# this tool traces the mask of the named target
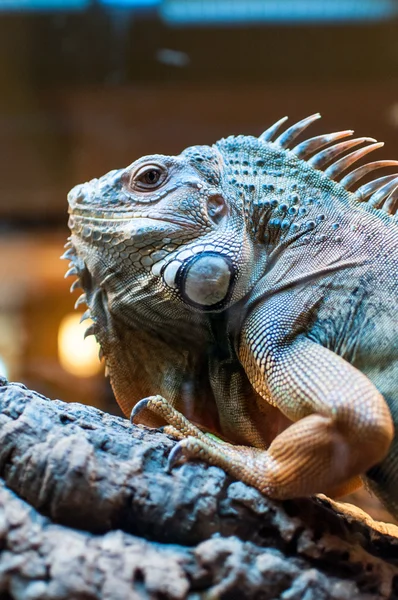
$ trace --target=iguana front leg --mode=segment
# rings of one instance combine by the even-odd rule
[[[265,467],[268,473],[261,481],[262,490],[275,498],[286,498],[322,492],[336,496],[350,486],[353,480],[384,458],[393,438],[394,430],[390,412],[385,400],[368,378],[338,355],[308,338],[306,332],[308,317],[295,312],[288,294],[281,294],[258,306],[249,316],[242,329],[240,357],[253,387],[261,394],[267,396],[294,423],[274,439],[266,453]]]
[[[223,441],[210,434],[202,432],[199,428],[190,422],[161,396],[153,396],[144,399],[135,405],[131,415],[131,421],[144,408],[148,409],[168,422],[173,424],[163,428],[164,432],[174,436],[182,441],[175,446],[169,455],[168,470],[180,462],[183,457],[201,459],[213,465],[223,468],[232,475],[274,498],[286,497],[277,491],[265,486],[264,482],[272,478],[272,457],[269,452],[247,446],[233,445]],[[361,485],[361,479],[353,478],[332,490],[328,493],[333,496],[340,496],[352,491]],[[304,493],[296,493],[285,496],[289,497],[305,495]],[[283,446],[284,442],[281,434],[278,439]]]
[[[368,378],[336,354],[305,337],[300,319],[280,309],[284,304],[279,298],[277,302],[269,302],[256,308],[249,316],[243,327],[240,346],[240,359],[253,386],[259,394],[271,401],[294,423],[276,437],[267,450],[221,444],[194,431],[187,431],[188,438],[181,441],[174,450],[171,459],[173,463],[181,454],[197,457],[224,468],[228,472],[272,497],[281,499],[309,495],[319,492],[335,495],[387,454],[393,435],[393,426],[389,410],[383,398]],[[178,419],[171,417],[168,422],[180,430]]]

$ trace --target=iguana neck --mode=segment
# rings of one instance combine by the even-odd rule
[[[259,144],[258,139],[237,137],[220,141],[217,146],[223,156],[225,167],[225,185],[233,189],[242,203],[246,227],[255,243],[259,242],[269,255],[279,244],[288,245],[300,238],[304,245],[315,238],[318,243],[334,240],[338,243],[340,233],[339,229],[350,218],[355,221],[356,214],[361,215],[363,211],[360,204],[353,199],[353,195],[321,171],[315,169],[294,155],[276,146]]]
[[[189,347],[202,346],[210,341],[212,336],[211,330],[206,316],[195,312],[177,302],[171,303],[166,299],[156,304],[150,302],[150,296],[146,295],[140,287],[136,291],[129,289],[128,298],[119,297],[119,294],[101,292],[97,294],[90,303],[91,316],[96,321],[102,321],[98,328],[98,340],[102,346],[112,343],[113,339],[118,340],[124,331],[133,336],[142,335],[149,339],[158,339],[178,351],[186,348],[188,343]]]

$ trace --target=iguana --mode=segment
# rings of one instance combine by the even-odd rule
[[[184,457],[197,457],[219,467],[277,500],[323,492],[336,497],[366,482],[394,515],[398,517],[398,435],[398,367],[398,172],[364,182],[362,178],[382,167],[398,167],[398,161],[375,161],[352,169],[355,162],[382,145],[371,138],[353,138],[351,129],[314,137],[298,143],[296,138],[321,115],[315,114],[280,132],[286,116],[257,137],[239,135],[220,140],[212,146],[191,146],[177,156],[150,155],[75,188],[69,194],[71,236],[64,257],[72,262],[67,275],[79,276],[72,289],[81,286],[84,292],[75,304],[88,303],[84,316],[94,320],[86,334],[96,334],[117,400],[125,414],[149,426],[167,425],[165,429],[180,438],[170,457],[171,467]]]

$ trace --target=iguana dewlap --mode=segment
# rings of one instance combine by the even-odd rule
[[[68,274],[76,274],[84,293],[76,303],[87,302],[94,324],[90,329],[101,345],[115,395],[125,414],[139,414],[140,422],[153,426],[169,423],[168,431],[182,439],[172,453],[171,464],[184,454],[215,464],[274,498],[282,499],[321,492],[337,495],[356,487],[363,477],[391,511],[398,517],[398,438],[398,373],[398,174],[386,175],[364,183],[361,179],[378,168],[397,167],[398,161],[375,161],[353,169],[352,164],[382,145],[369,138],[351,139],[352,130],[317,136],[297,144],[296,139],[319,115],[313,115],[278,134],[285,118],[257,138],[249,136],[228,137],[211,146],[193,146],[177,156],[151,155],[73,189],[69,194],[71,239],[64,257],[72,261]],[[221,436],[229,444],[201,432],[197,424]]]

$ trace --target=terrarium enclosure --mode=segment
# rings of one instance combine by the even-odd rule
[[[68,236],[67,192],[74,186],[130,164],[145,154],[179,154],[185,147],[212,143],[233,134],[258,135],[286,114],[290,124],[319,111],[323,119],[312,126],[312,135],[352,128],[357,136],[368,136],[386,143],[374,159],[398,159],[398,0],[49,0],[0,0],[0,377],[0,436],[2,440],[0,517],[0,597],[33,600],[59,598],[282,598],[286,600],[318,598],[398,598],[398,548],[391,539],[337,515],[325,499],[292,501],[283,506],[265,501],[257,491],[226,476],[221,470],[196,463],[179,467],[174,489],[165,471],[167,455],[175,442],[163,433],[132,428],[117,405],[93,336],[84,340],[83,306],[73,307],[82,290],[69,291],[72,280],[63,278],[68,265],[59,259]],[[370,494],[361,490],[349,498],[378,520],[395,521]],[[56,452],[51,428],[64,440]],[[17,386],[6,385],[4,380],[23,383],[32,393]],[[104,484],[81,485],[99,475]],[[98,578],[90,576],[103,559]],[[163,497],[169,502],[169,514],[164,509]],[[43,456],[34,452],[39,443]],[[325,520],[324,532],[317,526]]]

